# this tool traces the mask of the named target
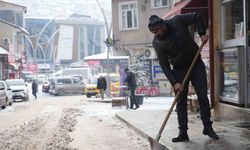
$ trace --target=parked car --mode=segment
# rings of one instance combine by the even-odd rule
[[[6,91],[7,101],[7,105],[11,106],[13,103],[13,97],[12,99],[13,94],[11,89],[9,85],[4,81],[0,81],[1,84],[4,85],[4,90]]]
[[[10,79],[6,80],[6,82],[10,87],[12,89],[13,97],[12,96],[13,100],[14,102],[17,99],[22,99],[24,101],[28,101],[29,99],[29,89],[27,85],[23,79]]]
[[[49,93],[49,80],[47,80],[43,82],[42,85],[42,92],[47,93]]]
[[[100,90],[98,89],[97,88],[97,82],[98,78],[97,77],[92,79],[91,79],[89,83],[86,84],[85,91],[86,96],[89,98],[92,96],[97,96],[95,95],[100,94]]]
[[[0,85],[0,107],[3,109],[5,109],[7,104],[7,97],[5,89],[3,84],[1,82]]]
[[[73,93],[77,93],[82,94],[83,92],[84,87],[85,89],[85,84],[80,80],[70,76],[68,77],[55,77],[48,80],[50,81],[49,92],[50,94],[62,96],[63,95]]]

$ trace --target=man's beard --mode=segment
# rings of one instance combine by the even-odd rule
[[[167,34],[167,30],[165,30],[160,34],[155,37],[162,40],[166,38]]]

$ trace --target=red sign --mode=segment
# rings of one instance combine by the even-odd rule
[[[14,48],[12,44],[9,44],[9,49],[8,62],[11,63],[15,63],[15,59]]]
[[[35,64],[28,64],[27,67],[27,71],[33,72],[33,74],[37,74],[38,72],[38,66]]]
[[[100,66],[100,61],[98,60],[89,60],[88,63],[89,66]]]

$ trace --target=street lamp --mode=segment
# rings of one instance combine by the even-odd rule
[[[60,28],[58,28],[51,36],[46,43],[48,44],[46,46],[44,50],[43,48],[39,43],[39,46],[41,46],[44,57],[45,70],[45,74],[47,77],[47,70],[46,63],[47,65],[46,60],[47,50],[49,46],[50,45],[52,40],[55,36],[60,30]]]
[[[101,6],[99,2],[99,0],[96,0],[97,3],[100,9],[104,19],[105,23],[106,30],[107,34],[107,37],[105,43],[107,47],[107,65],[109,69],[109,57],[110,49],[113,43],[113,41],[111,37],[111,30],[112,24],[111,22],[110,27],[109,29],[108,22],[106,16],[104,12],[104,10]],[[109,71],[107,68],[107,73],[109,73]]]
[[[110,49],[112,45],[110,42],[111,40],[112,42],[112,39],[110,35],[111,33],[111,28],[112,22],[109,29],[108,24],[106,16],[103,9],[100,4],[98,0],[96,0],[97,3],[100,9],[104,19],[106,27],[107,37],[105,43],[107,47],[107,76],[108,74],[107,79],[107,97],[110,97],[110,81],[109,72],[110,66],[109,57]]]

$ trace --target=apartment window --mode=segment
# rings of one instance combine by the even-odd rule
[[[4,20],[11,23],[15,24],[15,15],[14,11],[10,10],[0,10],[0,19]]]
[[[169,0],[151,0],[151,4],[152,8],[156,8],[165,7],[169,6]]]
[[[120,3],[119,6],[119,15],[120,13],[119,20],[119,25],[121,30],[123,30],[136,29],[138,26],[138,15],[137,2],[135,1],[131,1],[133,2]]]

